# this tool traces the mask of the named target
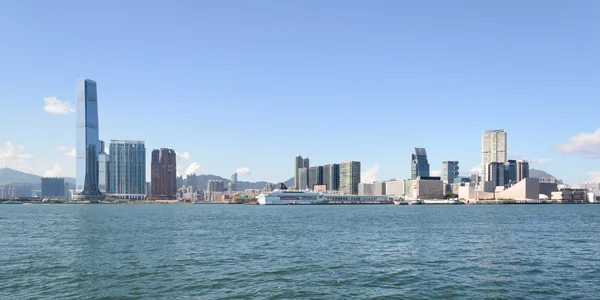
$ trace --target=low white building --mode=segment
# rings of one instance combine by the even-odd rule
[[[405,196],[406,184],[406,180],[398,180],[394,181],[391,181],[385,182],[385,195],[389,196],[398,197],[403,197]]]
[[[372,183],[359,183],[358,186],[358,195],[361,196],[376,196],[385,195],[386,193],[386,186],[385,182],[376,182]]]

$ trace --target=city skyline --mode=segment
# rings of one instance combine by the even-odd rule
[[[570,15],[557,3],[510,2],[501,7],[488,3],[473,3],[459,9],[443,2],[433,7],[418,3],[387,3],[378,5],[350,1],[341,6],[330,3],[309,3],[304,7],[296,3],[239,3],[248,13],[231,18],[228,5],[187,3],[179,6],[147,5],[140,9],[150,18],[166,14],[171,23],[168,32],[130,14],[140,8],[134,3],[125,3],[119,12],[85,3],[76,9],[64,4],[40,4],[34,8],[19,2],[0,4],[0,27],[12,29],[5,35],[10,47],[0,50],[7,59],[0,81],[0,104],[11,109],[0,121],[1,128],[9,128],[0,141],[0,165],[39,175],[76,177],[74,129],[76,98],[73,82],[80,77],[97,80],[102,140],[130,138],[144,140],[148,149],[169,147],[178,153],[178,174],[215,174],[226,178],[240,168],[239,180],[281,182],[292,177],[288,161],[299,152],[310,157],[313,166],[354,159],[362,163],[363,176],[377,180],[408,177],[411,171],[406,158],[415,146],[427,149],[431,175],[441,174],[442,161],[460,161],[462,175],[481,170],[481,135],[485,130],[501,128],[510,134],[507,159],[528,160],[531,168],[543,170],[570,183],[600,179],[598,108],[595,82],[599,81],[595,57],[600,43],[590,38],[598,24],[594,13],[600,5],[592,2],[573,4]],[[86,23],[94,32],[95,49],[80,49],[80,37],[88,32],[75,24]],[[321,110],[332,111],[320,122],[299,122],[299,118]],[[149,49],[129,38],[135,28],[140,39],[151,37],[159,43]],[[91,8],[107,17],[90,21],[75,12]],[[339,123],[336,133],[340,146],[329,136],[312,133]],[[277,140],[276,148],[251,137],[265,136]],[[45,10],[56,12],[57,20],[48,24],[43,18]],[[389,140],[382,133],[393,129],[400,138]],[[40,129],[26,123],[31,118],[44,125]],[[36,76],[32,76],[23,65],[35,65]],[[537,34],[545,32],[576,32],[578,34]],[[577,113],[564,114],[565,103]],[[420,27],[413,26],[425,18],[431,21]],[[326,16],[336,16],[341,23],[331,22]],[[282,19],[290,9],[298,14]],[[506,14],[513,17],[507,26],[504,21]],[[27,25],[14,29],[12,25],[23,22]],[[404,124],[417,124],[410,131]],[[509,8],[519,3],[519,12]],[[481,17],[490,22],[474,22]],[[198,87],[190,94],[188,86]],[[190,18],[200,12],[201,18]],[[419,114],[406,113],[419,109]]]

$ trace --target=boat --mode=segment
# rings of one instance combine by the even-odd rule
[[[412,199],[407,201],[408,203],[408,205],[419,205],[423,203],[423,201],[419,199]]]
[[[438,204],[462,204],[462,202],[456,199],[430,199],[426,200],[423,200],[423,204],[433,205]]]
[[[262,192],[257,198],[257,204],[262,205],[301,205],[324,204],[329,204],[333,205],[338,204],[392,204],[394,203],[389,196],[367,196],[347,195],[331,192],[319,192],[307,190],[288,190],[284,184],[280,184],[280,188],[269,192]]]
[[[2,203],[4,204],[22,204],[22,202],[13,200],[9,200],[11,201],[6,201]]]

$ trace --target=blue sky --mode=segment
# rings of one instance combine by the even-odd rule
[[[530,159],[533,165],[569,182],[600,178],[600,100],[600,1],[319,1],[0,1],[0,112],[0,164],[39,174],[75,176],[75,159],[67,155],[75,145],[75,116],[64,103],[74,106],[76,78],[88,78],[98,81],[101,138],[145,140],[149,158],[151,148],[169,147],[190,156],[177,160],[181,172],[194,170],[226,177],[242,166],[251,170],[239,180],[283,181],[293,176],[293,157],[297,154],[310,157],[312,165],[353,160],[361,161],[363,171],[370,169],[369,179],[406,178],[410,173],[410,155],[413,147],[426,147],[432,170],[440,170],[442,160],[459,160],[463,174],[481,162],[481,133],[489,128],[507,130],[509,157]]]

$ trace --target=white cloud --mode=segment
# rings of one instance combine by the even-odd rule
[[[43,109],[47,112],[55,114],[66,114],[75,112],[75,109],[69,102],[61,100],[55,97],[48,97],[44,98],[44,104],[45,102]]]
[[[197,162],[193,162],[187,167],[184,173],[187,175],[194,174],[192,173],[197,173],[200,167],[198,163]]]
[[[251,170],[248,168],[246,167],[236,168],[236,173],[239,175],[247,175],[251,174]]]
[[[596,182],[600,183],[600,171],[590,171],[585,174],[588,176],[590,181]]]
[[[582,155],[586,157],[596,158],[600,158],[600,127],[592,133],[581,133],[577,135],[572,137],[564,144],[555,146],[558,151],[564,154],[570,154],[577,153]]]
[[[74,148],[70,148],[63,146],[58,146],[60,147],[56,147],[56,150],[63,152],[64,156],[72,158],[75,158],[76,156],[76,149]]]
[[[69,149],[68,147],[60,146],[55,148],[57,149],[55,150],[64,151],[68,151]]]
[[[472,168],[468,171],[471,173],[477,173],[475,174],[481,173],[483,169],[482,168],[480,165],[478,165],[471,167]]]
[[[510,159],[521,160],[525,160],[529,162],[530,163],[543,163],[551,161],[551,159],[543,158],[529,158],[522,155],[518,153],[512,152],[508,152],[508,158]]]
[[[441,170],[433,170],[431,171],[430,172],[430,176],[437,177],[441,176],[442,173]]]
[[[361,182],[367,183],[374,182],[376,181],[376,177],[378,173],[379,169],[379,165],[377,162],[375,165],[361,174]]]
[[[64,155],[68,157],[75,158],[76,156],[76,150],[74,147],[72,150],[64,154]]]
[[[52,169],[47,170],[45,171],[43,176],[46,177],[54,177],[59,176],[62,171],[62,169],[59,163],[58,162],[53,165]]]
[[[181,153],[176,153],[177,158],[179,158],[183,160],[187,160],[190,159],[190,154],[187,152],[183,152]]]
[[[10,141],[6,141],[3,147],[0,147],[0,166],[11,166],[19,169],[20,170],[25,170],[30,171],[30,167],[26,165],[34,158],[32,154],[25,152],[25,147],[21,145],[16,145]]]

